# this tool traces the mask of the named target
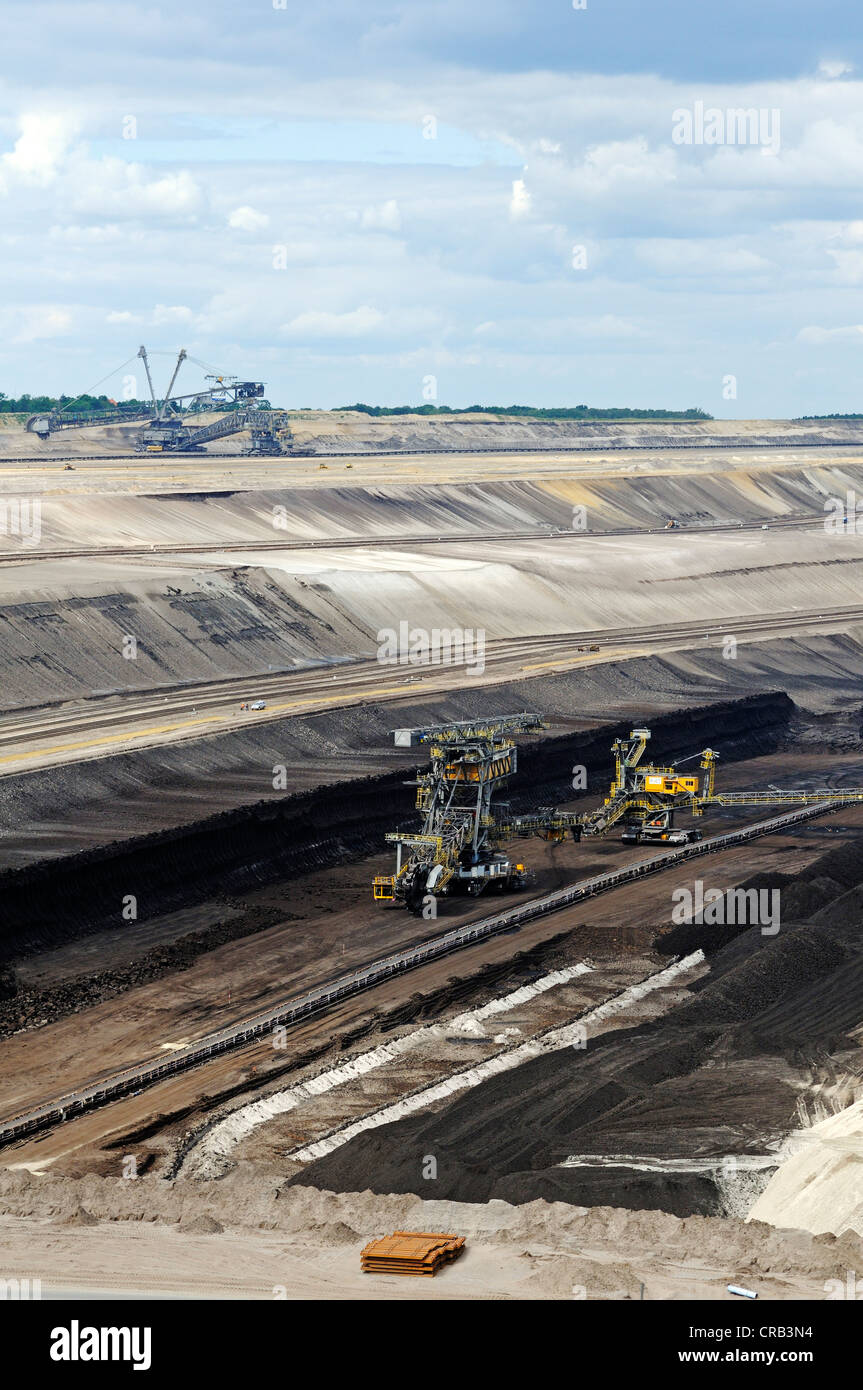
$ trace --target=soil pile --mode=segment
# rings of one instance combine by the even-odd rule
[[[711,972],[694,987],[691,997],[660,1021],[599,1038],[582,1051],[551,1053],[492,1079],[440,1109],[367,1132],[302,1171],[291,1182],[344,1190],[368,1187],[376,1191],[426,1193],[427,1156],[437,1159],[436,1193],[452,1200],[528,1202],[537,1199],[715,1215],[738,1207],[741,1187],[753,1199],[778,1164],[777,1152],[809,1102],[845,1106],[854,1094],[863,1057],[855,1034],[863,1016],[863,922],[859,913],[860,891],[855,885],[819,911],[813,921],[783,925],[778,935],[762,935],[760,927],[744,928],[711,955]],[[808,880],[863,878],[863,845],[856,843],[826,854],[808,873]],[[710,950],[712,927],[689,930],[687,944]]]

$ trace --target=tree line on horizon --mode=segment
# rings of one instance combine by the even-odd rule
[[[433,405],[374,406],[363,403],[331,408],[330,413],[356,412],[378,417],[409,415],[454,415],[478,413],[551,420],[596,420],[619,419],[644,420],[713,420],[713,416],[697,407],[681,411],[657,409],[603,408],[581,405],[574,407],[548,408],[518,405],[502,406],[473,405],[463,408]],[[129,410],[131,414],[150,409],[151,402],[134,399],[117,401],[105,395],[94,396],[87,394],[80,397],[23,394],[18,397],[8,397],[0,391],[0,412],[30,414],[64,409],[74,404],[76,412],[97,412],[101,410]],[[227,410],[235,407],[237,403],[223,403],[219,408]],[[213,407],[197,402],[193,409],[201,410]],[[260,401],[260,408],[271,409],[269,402]],[[848,415],[824,418],[856,418]]]
[[[601,408],[582,405],[574,407],[548,408],[514,405],[506,407],[475,404],[464,408],[431,405],[386,407],[357,403],[339,408],[343,411],[362,412],[374,417],[394,415],[417,414],[423,415],[483,413],[544,419],[658,419],[713,420],[713,416],[697,407],[681,411],[658,409],[616,408]]]
[[[123,410],[135,413],[152,410],[152,402],[148,400],[115,400],[105,395],[95,396],[87,394],[75,398],[65,395],[59,397],[22,395],[12,399],[0,391],[0,412],[9,413],[33,414],[66,408],[74,404],[74,413]],[[203,402],[196,402],[190,407],[185,408],[183,413],[210,410],[215,407]],[[226,411],[247,406],[247,402],[224,402],[214,408]],[[269,402],[261,400],[257,403],[260,408],[271,409]]]
[[[115,401],[105,395],[95,396],[85,394],[81,397],[73,398],[67,395],[56,397],[45,395],[32,396],[26,393],[18,397],[8,397],[0,391],[0,412],[29,414],[56,409],[61,409],[74,403],[76,411],[89,411],[123,409],[134,411],[151,408],[151,402],[132,400]]]

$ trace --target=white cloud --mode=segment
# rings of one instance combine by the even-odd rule
[[[139,217],[171,220],[192,218],[202,211],[204,201],[201,187],[188,171],[182,170],[153,178],[144,166],[109,157],[93,161],[77,151],[69,161],[68,179],[64,180],[63,198],[76,212],[132,218]]]
[[[601,143],[588,150],[583,160],[574,170],[572,182],[574,191],[581,195],[593,198],[625,192],[655,190],[661,185],[672,183],[676,177],[676,155],[671,146],[651,149],[645,136],[638,136],[633,139]]]
[[[854,325],[831,328],[827,328],[815,325],[810,325],[800,330],[797,336],[798,341],[814,345],[823,345],[832,343],[855,342],[863,341],[863,325]]]
[[[355,310],[339,314],[325,311],[308,311],[297,316],[283,327],[283,331],[290,336],[301,338],[327,338],[360,337],[374,330],[383,322],[384,316],[377,310],[364,304]]]
[[[848,75],[854,71],[853,64],[841,60],[823,60],[818,64],[817,75],[828,80],[833,80]]]
[[[628,319],[614,314],[606,314],[597,318],[584,320],[575,323],[573,327],[580,331],[587,340],[593,337],[614,338],[636,338],[648,336],[645,329]]]
[[[828,254],[834,261],[841,278],[844,283],[858,284],[863,279],[863,250],[850,248],[846,249],[834,248],[828,248]]]
[[[93,66],[79,127],[42,114],[17,119],[35,104],[0,88],[0,177],[15,194],[3,204],[0,300],[10,311],[0,365],[8,391],[84,388],[112,365],[105,341],[138,343],[137,324],[157,324],[202,359],[269,380],[268,395],[283,404],[420,398],[422,376],[439,368],[440,400],[532,399],[541,404],[576,402],[702,405],[722,415],[721,379],[730,370],[746,381],[745,410],[782,414],[846,408],[856,392],[856,353],[840,349],[861,336],[850,320],[848,289],[863,284],[863,227],[855,226],[863,166],[863,84],[833,58],[801,79],[766,82],[687,83],[653,75],[532,70],[468,71],[423,52],[415,73],[360,67],[302,72],[285,88],[283,67],[251,57],[256,39],[247,31],[212,60],[213,10],[178,51],[142,20],[126,47],[128,67]],[[347,139],[338,165],[308,159],[300,169],[257,161],[254,135],[242,136],[247,116],[269,118],[278,112],[299,121],[377,121],[383,164],[368,162]],[[766,161],[758,148],[679,148],[671,142],[671,113],[698,100],[707,106],[782,109],[782,148]],[[515,150],[518,163],[446,163],[447,131]],[[410,122],[419,154],[416,167],[388,159],[386,126]],[[210,160],[199,159],[183,125],[199,119],[225,133],[223,160],[210,133],[198,140]],[[182,164],[156,163],[153,141],[183,138]],[[255,244],[267,215],[288,267],[278,274],[269,246]],[[137,113],[139,139],[113,154],[125,112]],[[440,140],[422,141],[421,120],[429,110],[439,115]],[[69,69],[70,108],[88,71],[85,65]],[[51,332],[30,353],[8,345]],[[588,247],[586,268],[572,265],[575,244]],[[187,74],[180,121],[176,81]],[[825,371],[835,341],[836,372]],[[280,16],[283,34],[296,17]]]
[[[696,275],[700,276],[733,275],[746,275],[770,270],[771,262],[766,257],[746,247],[730,245],[725,241],[710,239],[701,240],[668,238],[641,242],[635,250],[638,261],[661,274],[675,276]]]
[[[400,231],[402,223],[399,206],[396,199],[389,199],[379,206],[366,207],[361,214],[361,227],[369,229],[378,229],[388,231]]]
[[[261,230],[269,225],[270,219],[268,215],[260,212],[249,206],[242,206],[235,209],[228,217],[228,224],[230,228],[251,232]]]
[[[155,326],[160,326],[172,324],[190,324],[194,318],[194,313],[189,307],[180,305],[170,306],[157,304],[152,314],[151,323]]]
[[[126,219],[137,217],[187,217],[197,214],[204,206],[200,186],[186,169],[154,175],[142,165],[111,156],[92,158],[85,143],[81,143],[79,121],[73,114],[25,113],[17,119],[19,133],[12,150],[0,156],[0,194],[14,191],[20,207],[25,210],[31,198],[41,213],[47,201],[54,216],[66,218],[70,212],[98,217],[105,214]]]
[[[122,239],[123,234],[116,224],[82,226],[74,224],[64,226],[55,225],[50,228],[49,235],[52,241],[64,242],[73,245],[98,244],[118,241]]]
[[[59,166],[76,134],[76,122],[68,114],[31,112],[23,114],[19,121],[20,133],[12,151],[3,155],[0,162],[4,171],[26,183],[46,184],[55,177]]]
[[[0,335],[14,343],[28,343],[44,339],[52,339],[66,335],[72,330],[73,316],[65,307],[54,305],[20,305],[0,310]]]
[[[531,196],[523,179],[519,179],[512,182],[512,190],[510,204],[510,213],[513,218],[525,216],[531,210]]]

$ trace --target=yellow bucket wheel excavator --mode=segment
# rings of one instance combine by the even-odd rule
[[[395,874],[377,876],[373,881],[374,900],[386,904],[402,904],[419,913],[430,899],[460,890],[475,896],[491,887],[506,891],[521,889],[533,878],[528,868],[505,853],[501,846],[515,838],[537,836],[547,840],[602,836],[620,824],[622,842],[684,844],[700,840],[704,834],[699,827],[682,828],[675,826],[675,813],[688,812],[697,819],[710,807],[863,802],[863,789],[769,789],[737,792],[717,792],[715,782],[718,753],[710,748],[663,767],[642,762],[652,731],[639,727],[613,742],[614,775],[602,805],[588,812],[565,811],[550,807],[512,817],[504,804],[497,812],[491,800],[517,770],[516,733],[536,733],[548,726],[537,713],[523,713],[394,732],[396,747],[427,746],[431,765],[408,784],[417,787],[416,807],[423,817],[420,829],[390,831],[385,838],[396,846]],[[679,771],[683,764],[700,758],[701,778]]]

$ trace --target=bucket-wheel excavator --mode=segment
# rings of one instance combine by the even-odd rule
[[[95,411],[74,411],[75,401],[69,401],[64,407],[32,416],[27,422],[26,429],[45,440],[58,431],[103,424],[127,424],[139,419],[147,421],[136,437],[135,450],[146,453],[199,453],[208,442],[246,430],[250,431],[250,442],[244,453],[250,455],[279,455],[291,452],[293,443],[288,413],[257,404],[264,396],[264,382],[244,380],[218,372],[210,372],[206,378],[211,384],[202,390],[180,395],[173,392],[181,366],[188,356],[184,348],[179,351],[164,398],[156,397],[147,349],[142,345],[136,355],[143,363],[151,401],[150,406],[125,406],[115,403],[114,408]],[[226,406],[225,414],[205,425],[189,424],[183,413],[194,407],[219,409]],[[114,370],[121,371],[135,359]],[[196,363],[205,370],[206,364]]]
[[[519,714],[420,729],[395,731],[396,746],[428,745],[432,765],[409,784],[417,787],[416,807],[424,816],[419,832],[397,831],[387,833],[387,840],[396,845],[396,874],[376,877],[373,884],[374,899],[381,902],[400,902],[419,912],[427,895],[446,894],[456,884],[474,896],[491,884],[512,890],[523,886],[528,878],[525,868],[494,849],[503,835],[492,811],[492,796],[517,770],[517,750],[512,734],[539,730],[544,726],[538,714]]]
[[[537,836],[549,840],[602,836],[620,824],[623,842],[683,844],[702,839],[701,828],[676,828],[675,813],[685,811],[697,819],[710,807],[863,802],[863,789],[775,789],[719,793],[714,786],[718,753],[711,748],[663,767],[642,762],[652,731],[639,727],[613,742],[614,776],[601,806],[583,813],[549,808],[513,817],[504,804],[495,809],[491,798],[517,770],[515,733],[535,733],[546,727],[538,713],[524,713],[419,729],[395,731],[396,746],[428,745],[432,765],[407,785],[417,786],[416,808],[424,815],[420,831],[392,831],[385,838],[396,845],[396,873],[377,876],[373,882],[373,898],[380,903],[401,903],[418,913],[431,898],[461,889],[476,895],[490,886],[511,890],[523,887],[533,877],[524,864],[513,861],[499,846],[515,838]],[[702,777],[680,773],[680,765],[699,757]]]

